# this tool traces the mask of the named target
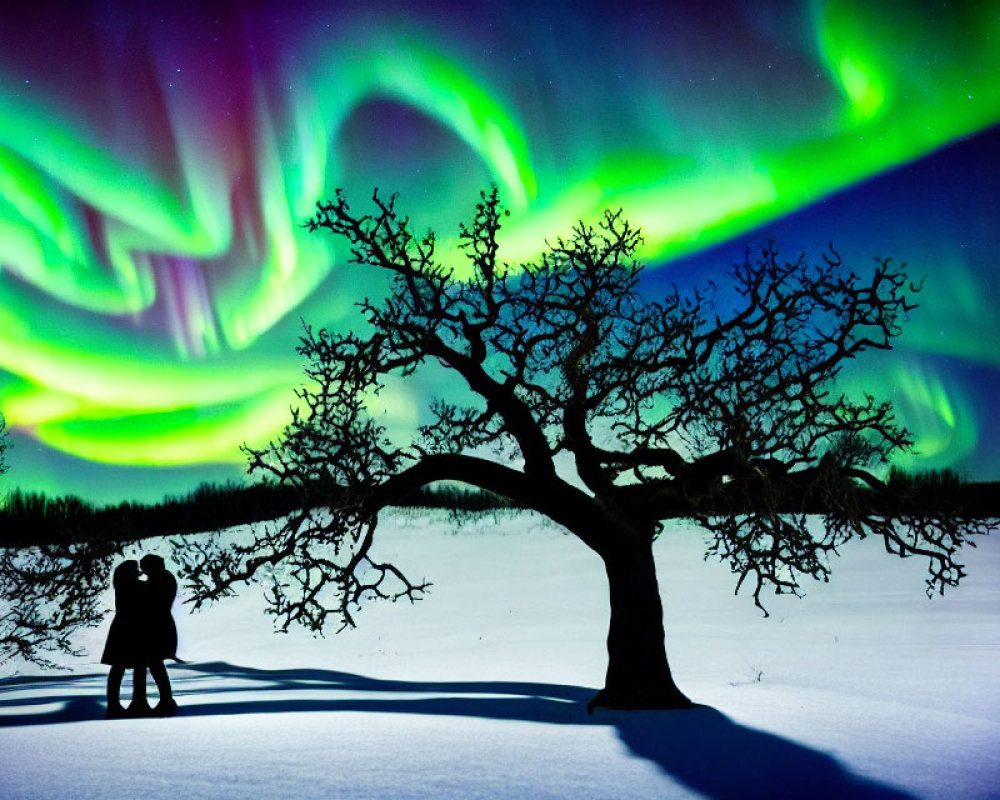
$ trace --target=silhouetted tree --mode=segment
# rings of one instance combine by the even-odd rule
[[[84,652],[74,641],[74,636],[81,627],[95,626],[105,618],[106,610],[100,601],[109,584],[112,565],[128,542],[109,537],[83,536],[73,531],[64,531],[60,539],[29,547],[0,549],[0,664],[13,659],[30,661],[44,667],[57,666],[48,656],[57,653],[80,655]]]
[[[270,609],[283,629],[295,621],[318,631],[331,617],[348,627],[362,598],[417,599],[428,586],[372,554],[379,511],[422,486],[444,480],[468,483],[535,510],[567,529],[604,560],[611,606],[606,683],[592,705],[625,708],[682,708],[691,704],[673,681],[665,652],[663,618],[652,549],[665,518],[691,517],[709,532],[708,552],[726,561],[760,606],[762,590],[798,594],[802,575],[827,580],[830,555],[849,539],[877,535],[899,556],[921,555],[930,559],[929,591],[956,584],[963,573],[955,553],[984,523],[900,502],[870,470],[911,445],[888,405],[869,396],[854,401],[833,388],[843,363],[869,349],[887,350],[913,304],[906,274],[886,258],[867,277],[845,268],[832,246],[819,263],[781,259],[774,244],[748,254],[730,273],[736,302],[728,312],[715,303],[715,286],[683,294],[675,288],[655,302],[640,294],[639,233],[619,212],[606,212],[595,225],[579,223],[567,239],[557,239],[537,262],[512,267],[500,260],[498,237],[505,214],[494,190],[485,194],[459,239],[468,263],[460,271],[437,260],[434,233],[418,238],[394,204],[375,192],[373,213],[356,215],[342,193],[319,207],[307,226],[348,240],[355,263],[392,277],[386,299],[360,303],[369,330],[343,333],[307,328],[299,346],[309,380],[284,434],[264,450],[248,449],[251,470],[298,488],[313,502],[244,544],[192,546],[178,552],[197,605],[226,595],[238,584],[267,576]],[[435,399],[413,441],[397,442],[368,410],[371,397],[419,370],[443,369],[458,376],[466,397]]]
[[[8,468],[6,464],[6,452],[9,446],[9,440],[8,442],[6,423],[4,416],[0,413],[0,475],[4,474]]]

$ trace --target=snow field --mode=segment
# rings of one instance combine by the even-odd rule
[[[41,672],[30,665],[0,680],[0,796],[7,798],[215,797],[482,798],[902,797],[955,799],[1000,797],[1000,543],[991,537],[965,555],[970,575],[959,589],[929,601],[923,594],[924,563],[888,557],[877,542],[856,543],[836,562],[831,583],[807,585],[807,598],[769,597],[770,619],[764,619],[749,596],[732,597],[735,581],[725,566],[702,561],[703,543],[695,528],[670,527],[656,548],[665,611],[668,653],[679,685],[703,707],[690,712],[586,715],[583,705],[604,680],[607,603],[602,563],[579,542],[532,516],[484,517],[458,528],[441,514],[400,512],[383,521],[378,550],[412,576],[435,583],[425,601],[370,605],[356,615],[360,628],[317,640],[301,629],[275,636],[256,587],[197,615],[175,605],[184,664],[169,667],[182,713],[172,720],[103,720],[105,668],[97,663],[107,625],[80,637],[92,656],[67,662],[66,672]]]

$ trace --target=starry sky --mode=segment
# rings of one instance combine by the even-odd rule
[[[316,202],[342,186],[360,209],[376,186],[396,193],[417,226],[438,231],[444,260],[453,257],[454,236],[484,187],[496,182],[512,213],[502,241],[507,260],[529,260],[576,221],[618,206],[644,231],[645,291],[720,279],[748,244],[773,236],[787,252],[818,252],[831,240],[852,265],[867,269],[874,255],[898,258],[927,286],[896,350],[850,365],[843,388],[890,398],[917,441],[909,468],[953,468],[979,479],[1000,479],[1000,437],[992,420],[1000,377],[1000,272],[1000,7],[994,2],[787,2],[529,3],[239,2],[196,3],[95,1],[72,4],[37,2],[4,14],[0,45],[0,405],[13,436],[5,485],[109,501],[154,498],[244,474],[240,443],[262,444],[282,429],[302,369],[294,349],[303,319],[342,330],[358,323],[355,301],[380,289],[376,276],[348,267],[342,244],[302,229]],[[412,428],[434,387],[416,379],[394,389],[381,408],[393,430]]]

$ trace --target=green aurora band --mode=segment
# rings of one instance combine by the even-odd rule
[[[242,443],[261,444],[282,429],[301,372],[294,348],[300,320],[341,328],[356,323],[355,300],[379,289],[375,277],[345,270],[347,254],[336,243],[301,228],[316,202],[343,185],[359,208],[375,185],[400,193],[401,206],[438,231],[442,258],[459,263],[451,236],[483,187],[495,181],[512,212],[502,245],[509,262],[532,260],[550,239],[607,207],[620,207],[645,233],[644,260],[664,271],[666,263],[751,234],[755,228],[1000,122],[1000,13],[994,3],[962,3],[945,18],[921,4],[832,1],[770,17],[799,33],[792,51],[749,25],[726,28],[731,43],[693,39],[678,53],[670,13],[612,60],[580,49],[600,35],[578,17],[557,34],[531,29],[555,18],[556,10],[478,40],[442,15],[330,13],[330,22],[290,25],[266,57],[249,55],[259,28],[246,24],[243,45],[227,45],[221,57],[241,66],[238,80],[209,68],[210,54],[190,36],[159,32],[139,16],[126,53],[107,55],[99,81],[74,97],[64,69],[41,75],[0,51],[0,406],[17,439],[8,482],[52,491],[75,484],[30,460],[18,471],[18,451],[32,441],[85,462],[150,467],[240,465]],[[956,253],[942,253],[949,281],[935,285],[895,360],[845,376],[846,390],[892,390],[903,421],[916,432],[921,466],[959,466],[977,447],[977,412],[925,354],[941,354],[1000,366],[1000,327],[980,275]],[[395,387],[382,409],[391,427],[412,428],[419,400],[434,388],[416,382]],[[987,327],[974,334],[939,335],[967,316]],[[142,493],[138,487],[111,487],[108,497]]]

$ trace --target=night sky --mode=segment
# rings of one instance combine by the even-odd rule
[[[380,286],[375,277],[347,266],[342,244],[302,229],[316,202],[342,186],[360,209],[376,186],[397,193],[419,228],[436,228],[447,260],[458,222],[468,218],[480,190],[495,182],[512,213],[503,241],[508,261],[529,260],[576,221],[618,206],[644,230],[647,291],[723,277],[745,246],[773,236],[789,254],[821,251],[830,240],[855,268],[867,269],[876,255],[904,260],[926,289],[896,350],[850,366],[843,388],[891,398],[917,442],[908,467],[952,467],[980,479],[1000,478],[1000,437],[992,420],[1000,383],[1000,200],[1000,6],[995,2],[871,2],[525,3],[204,3],[182,10],[162,2],[32,3],[17,12],[4,7],[0,37],[0,405],[14,436],[5,485],[105,500],[150,499],[244,473],[240,443],[262,444],[282,428],[302,366],[294,351],[301,319],[342,329],[358,322],[353,303]],[[417,379],[395,390],[382,409],[394,430],[411,429],[433,387]]]

